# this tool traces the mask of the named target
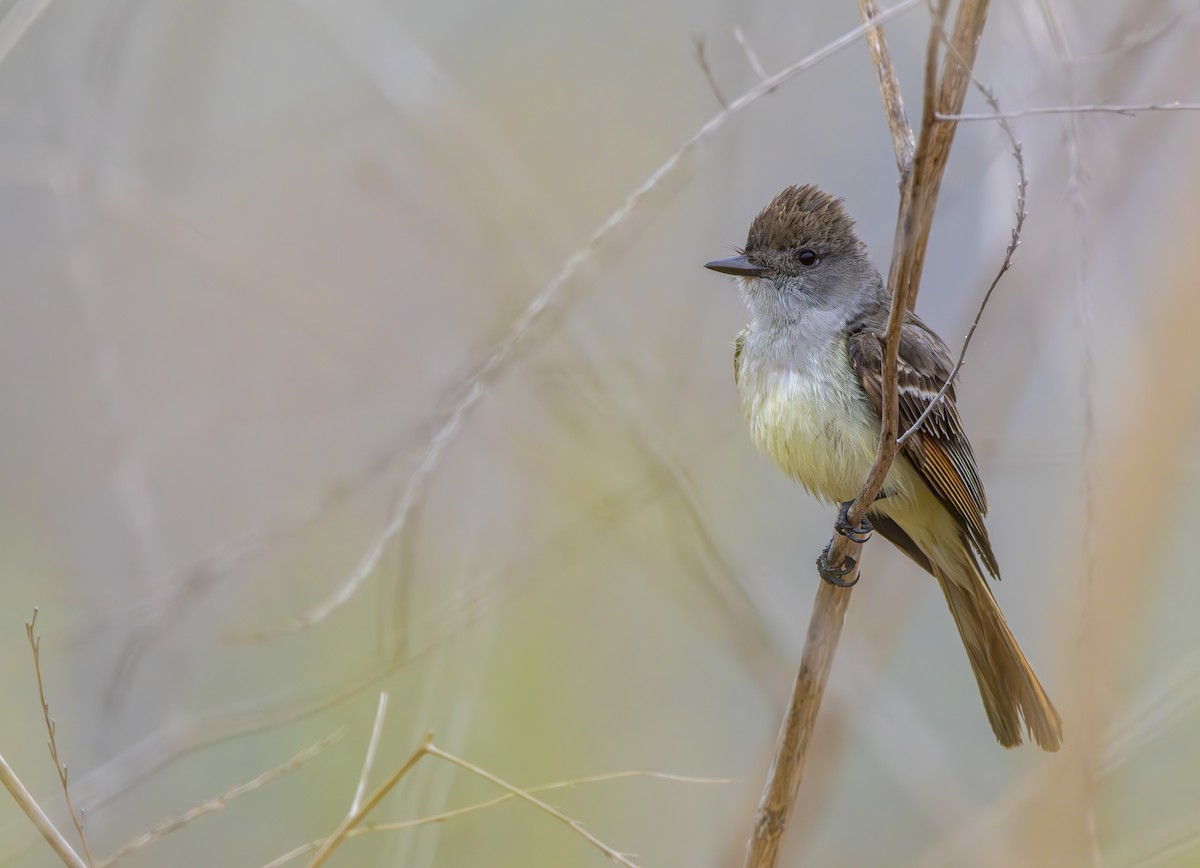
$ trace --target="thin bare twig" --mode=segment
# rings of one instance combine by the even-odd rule
[[[426,747],[426,752],[467,771],[502,788],[517,798],[528,802],[553,817],[584,838],[613,861],[628,868],[638,868],[638,866],[623,854],[606,844],[583,828],[579,822],[568,817],[547,803],[485,770],[429,743]]]
[[[284,763],[263,773],[251,780],[233,787],[220,795],[193,808],[178,817],[163,822],[117,849],[113,854],[98,864],[97,868],[107,868],[120,860],[159,839],[186,826],[204,816],[222,809],[231,801],[291,772],[340,739],[344,733],[344,728],[340,728],[334,732],[302,750]]]
[[[897,238],[888,284],[893,294],[910,282],[919,283],[932,224],[933,212],[957,127],[954,122],[937,122],[936,114],[957,114],[961,111],[969,81],[969,68],[973,66],[989,5],[988,0],[973,0],[959,5],[950,44],[955,46],[956,53],[945,58],[939,75],[929,68],[930,52],[927,56],[922,124],[914,167],[915,178],[911,188],[916,200],[908,203],[902,196]],[[937,11],[940,3],[934,9],[933,18],[940,20],[931,32],[940,38],[946,13]],[[904,237],[910,213],[913,217],[914,238],[909,244]],[[904,289],[905,296],[915,305],[915,294]]]
[[[507,792],[489,800],[415,819],[380,823],[363,823],[346,834],[347,839],[378,832],[396,831],[441,823],[502,804],[519,798],[513,793]],[[733,779],[684,776],[652,771],[632,770],[597,775],[525,788],[526,793],[547,792],[591,784],[635,778],[646,778],[686,783],[709,784],[733,783]],[[315,851],[323,844],[325,839],[321,839],[300,846],[267,864],[262,868],[279,868],[307,853]]]
[[[86,864],[78,855],[59,830],[54,825],[2,756],[0,756],[0,781],[20,807],[65,865],[71,868],[86,868]]]
[[[471,413],[501,370],[556,303],[562,290],[595,255],[607,238],[636,211],[646,197],[682,164],[686,156],[722,129],[732,116],[796,76],[852,44],[872,28],[916,6],[923,0],[904,0],[878,14],[873,24],[858,26],[799,61],[756,84],[703,125],[627,196],[625,200],[589,237],[583,247],[568,257],[561,268],[516,318],[490,354],[465,380],[458,396],[427,445],[424,455],[404,486],[387,525],[368,548],[359,564],[327,599],[286,626],[285,632],[305,631],[320,622],[351,599],[374,570],[390,541],[402,531],[424,488]]]
[[[720,106],[724,109],[728,109],[728,102],[722,94],[707,59],[706,52],[706,43],[703,36],[696,36],[694,40],[695,55],[696,60],[702,71]]]
[[[34,631],[39,610],[35,607],[30,621],[25,624],[28,643],[31,649],[40,702],[48,735],[48,749],[58,775],[65,800],[67,810],[80,840],[84,853],[84,860],[90,867],[94,864],[83,828],[83,811],[77,812],[72,803],[68,783],[68,769],[59,757],[56,739],[56,723],[50,716],[48,704],[45,696],[42,675],[40,669],[40,636],[35,636]]]
[[[429,732],[424,738],[422,742],[408,757],[355,812],[349,814],[325,841],[309,864],[309,868],[317,868],[325,862],[335,849],[345,840],[348,833],[364,819],[367,815],[416,764],[426,753],[428,746],[432,744],[433,733]]]
[[[706,784],[719,784],[734,783],[734,779],[685,776],[659,772],[634,770],[603,774],[525,788],[526,793],[546,792],[573,788],[584,785],[635,778],[645,778],[685,783]],[[363,831],[391,831],[438,823],[520,798],[515,793],[507,792],[490,800],[416,819],[386,823],[364,825]]]
[[[373,766],[378,745],[381,735],[389,698],[385,691],[381,691],[379,698],[376,715],[371,736],[368,745],[361,773],[348,815],[353,815],[359,808],[366,789],[371,770]]]
[[[374,808],[417,763],[424,755],[434,756],[467,771],[504,789],[513,797],[528,802],[567,826],[611,859],[627,868],[639,868],[634,862],[590,833],[577,821],[572,819],[530,793],[467,761],[436,746],[433,742],[433,733],[428,733],[420,744],[404,762],[356,811],[349,815],[325,841],[309,864],[309,868],[319,868]],[[283,864],[306,849],[301,848],[273,861],[272,866]]]
[[[901,91],[882,28],[877,26],[869,32],[867,39],[878,76],[887,120],[892,136],[898,171],[902,182],[911,169],[915,144],[914,135],[906,115]],[[862,19],[866,23],[872,22],[879,13],[873,0],[858,0]]]
[[[873,467],[847,514],[852,525],[860,521],[882,487],[898,450],[898,403],[897,362],[901,331],[907,311],[915,301],[940,183],[954,137],[955,124],[937,122],[936,112],[960,112],[988,8],[988,0],[964,0],[958,7],[953,40],[956,57],[947,56],[939,77],[937,70],[938,49],[948,4],[942,0],[934,8],[927,47],[921,136],[907,173],[903,159],[903,114],[895,112],[887,91],[896,86],[894,71],[884,66],[885,53],[875,55],[902,179],[901,201],[889,280],[892,302],[883,340],[883,401],[880,439]],[[849,602],[850,590],[819,583],[792,698],[778,737],[774,758],[757,812],[744,863],[747,868],[769,868],[775,866],[784,831],[801,782],[807,753]],[[828,564],[837,569],[862,547],[836,532],[827,552]],[[863,3],[862,12],[869,17],[871,8]],[[882,21],[876,18],[867,22],[873,28]]]
[[[757,76],[762,80],[766,80],[769,76],[750,40],[745,34],[739,26],[734,28],[732,35],[742,49],[750,66]]]
[[[897,444],[901,445],[920,429],[930,414],[941,404],[963,366],[970,343],[993,293],[999,282],[1012,266],[1013,257],[1020,243],[1021,232],[1027,215],[1026,207],[1028,183],[1021,144],[1017,139],[1006,119],[998,117],[1001,126],[1010,143],[1018,174],[1016,213],[1015,221],[1002,263],[990,284],[981,301],[971,325],[965,337],[956,362],[936,396],[928,404],[909,429],[898,438]],[[991,91],[975,79],[972,74],[972,80],[989,104],[999,113],[999,103]]]
[[[1104,113],[1115,114],[1127,117],[1135,117],[1138,113],[1160,111],[1200,111],[1200,103],[1187,103],[1175,101],[1168,103],[1134,104],[1127,105],[1113,104],[1094,104],[1039,107],[1003,112],[997,109],[992,113],[977,113],[939,114],[935,117],[940,121],[970,122],[977,121],[995,121],[1036,116],[1093,113]]]
[[[935,115],[949,107],[954,114],[960,109],[971,80],[971,72],[988,9],[988,0],[968,0],[959,5],[953,36],[947,43],[953,50],[945,57],[940,76],[936,74],[937,46],[943,35],[947,1],[940,0],[934,8],[926,60],[926,84],[920,140],[902,195],[895,248],[888,282],[893,298],[884,337],[883,370],[884,391],[880,444],[874,465],[860,493],[848,511],[848,519],[855,524],[864,517],[884,483],[898,449],[898,391],[896,381],[896,365],[905,308],[914,305],[938,193],[953,141],[955,124],[938,122]],[[854,545],[845,535],[835,534],[828,560],[836,569]]]

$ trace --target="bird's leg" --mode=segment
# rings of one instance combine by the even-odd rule
[[[851,525],[848,516],[848,511],[854,501],[842,502],[834,527],[838,533],[848,538],[853,542],[861,544],[868,540],[873,530],[873,526],[865,515],[857,525]]]
[[[851,588],[860,580],[858,575],[846,582],[843,578],[856,570],[856,560],[851,557],[846,557],[843,565],[839,568],[833,568],[828,562],[828,557],[832,543],[832,538],[823,549],[816,562],[819,574],[824,581],[841,588]]]
[[[846,581],[845,577],[856,571],[856,559],[847,556],[841,568],[833,568],[827,560],[833,542],[832,538],[825,546],[817,560],[818,571],[823,580],[837,587],[848,588],[856,585],[860,577],[856,574],[853,579]],[[853,501],[842,502],[835,525],[835,531],[858,544],[865,543],[870,537],[874,527],[865,515],[857,525],[850,524],[848,513]],[[882,492],[875,500],[883,496]]]

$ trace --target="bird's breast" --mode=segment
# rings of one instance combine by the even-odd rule
[[[738,386],[753,441],[789,475],[816,496],[830,502],[843,502],[854,498],[870,470],[878,447],[879,425],[873,409],[869,407],[846,361],[832,352],[824,358],[809,359],[804,367],[759,365],[748,359],[739,373]],[[896,488],[899,483],[894,472],[889,475],[888,488]]]

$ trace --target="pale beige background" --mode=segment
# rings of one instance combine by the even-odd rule
[[[866,47],[858,42],[737,115],[646,197],[511,347],[513,324],[624,198],[720,108],[694,57],[693,36],[704,35],[714,78],[728,99],[758,80],[730,32],[739,25],[774,72],[856,26],[855,3],[458,2],[0,2],[0,752],[63,822],[21,622],[39,605],[46,688],[97,855],[276,764],[344,724],[346,737],[308,765],[130,858],[127,865],[256,866],[335,827],[352,797],[380,688],[392,697],[373,780],[393,769],[423,734],[520,785],[634,768],[737,780],[724,786],[632,779],[554,794],[553,802],[647,867],[737,865],[818,580],[811,565],[833,519],[753,451],[741,426],[731,381],[730,344],[745,316],[730,282],[699,267],[740,242],[755,211],[788,183],[815,182],[844,197],[880,267],[888,264],[897,196],[892,152]],[[1063,710],[1112,701],[1120,725],[1067,711],[1066,739],[1104,745],[1080,792],[1043,804],[1073,760],[995,746],[945,606],[930,579],[876,542],[852,606],[790,846],[788,865],[1053,865],[1057,835],[1091,828],[1089,865],[1191,865],[1200,859],[1200,762],[1196,409],[1195,292],[1200,116],[1165,113],[1019,119],[1031,183],[1025,239],[974,341],[959,395],[991,495],[991,531],[1006,578],[996,592],[1027,652]],[[1075,102],[1200,100],[1199,18],[1188,4],[995,3],[977,68],[1008,109]],[[1016,175],[998,129],[964,125],[946,177],[918,311],[956,346],[1009,240]],[[439,826],[373,835],[347,844],[336,865],[603,866],[603,857],[529,807],[510,804]],[[493,796],[491,787],[429,760],[378,809],[378,820],[419,817]],[[381,535],[434,442],[443,443],[405,524],[347,604],[302,633],[288,626],[339,589]],[[887,30],[911,109],[917,107],[928,18],[920,5]],[[14,805],[0,800],[0,865],[56,864]],[[1085,484],[1088,462],[1159,474],[1126,514],[1115,486]],[[1160,383],[1183,381],[1139,434],[1126,421]],[[477,396],[466,380],[499,350]],[[1120,658],[1089,668],[1097,646]],[[1075,61],[1055,46],[1060,25]]]

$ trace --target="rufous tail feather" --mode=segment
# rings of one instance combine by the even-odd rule
[[[1062,743],[1062,721],[1010,630],[983,576],[963,540],[962,558],[954,557],[953,565],[934,561],[934,570],[942,587],[976,678],[987,715],[998,741],[1007,749],[1023,744],[1022,721],[1035,742],[1044,750],[1057,751]]]

